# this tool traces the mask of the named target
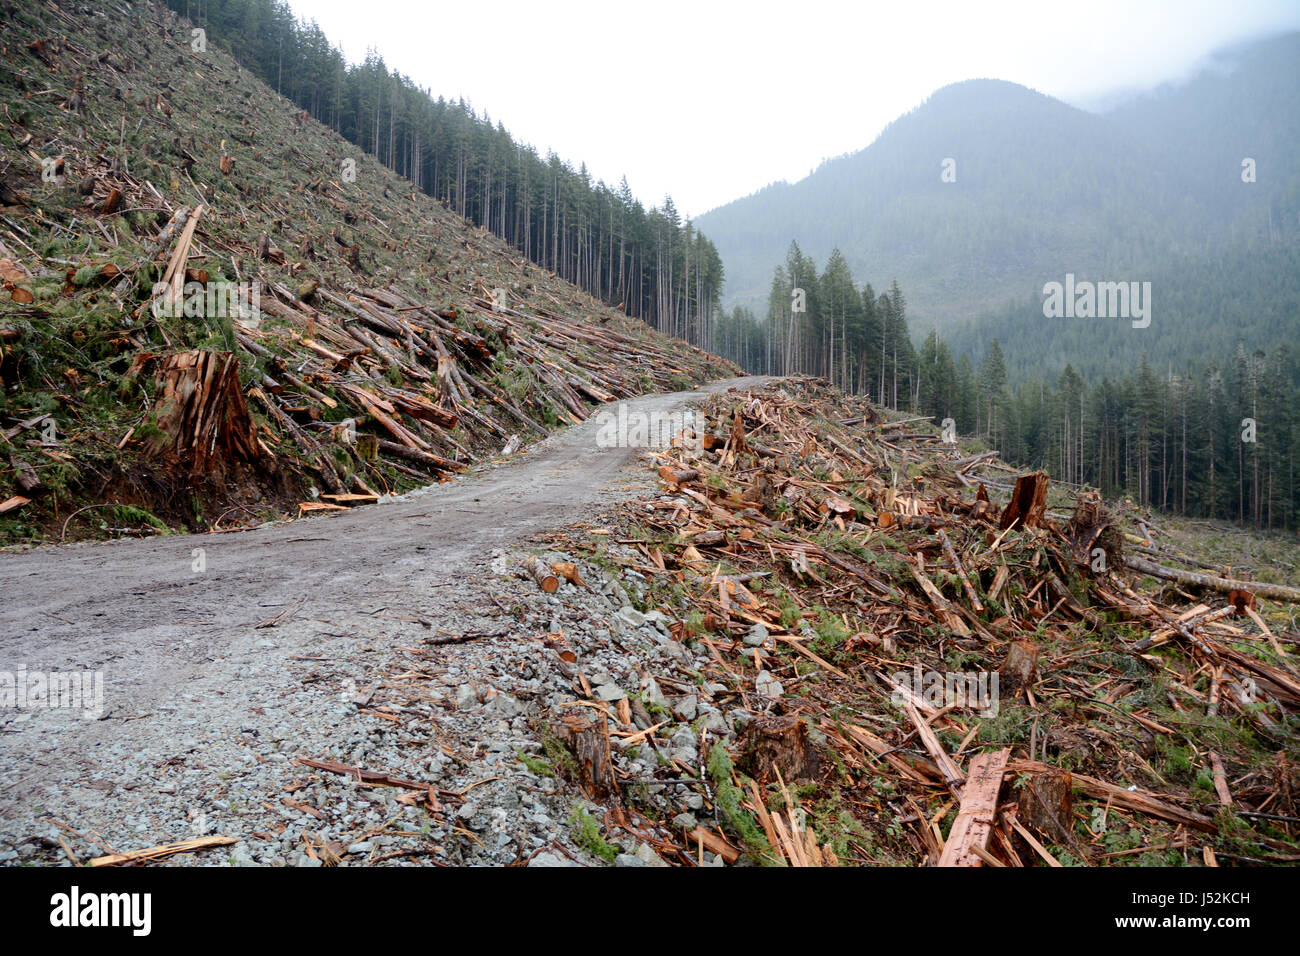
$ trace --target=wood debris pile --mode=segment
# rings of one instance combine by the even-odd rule
[[[743,708],[753,719],[730,753],[738,768],[703,784],[714,801],[729,780],[742,794],[759,836],[728,827],[737,848],[794,864],[838,862],[1014,866],[1189,861],[1201,864],[1299,861],[1295,718],[1300,698],[1294,634],[1261,616],[1262,598],[1247,583],[1212,577],[1195,593],[1131,573],[1123,552],[1127,533],[1094,494],[1050,487],[1046,474],[1020,475],[1013,484],[993,453],[965,454],[916,421],[881,422],[871,407],[805,380],[710,398],[701,435],[685,432],[655,462],[663,494],[628,505],[629,537],[640,556],[630,567],[648,578],[679,639],[705,649],[713,663],[697,682],[727,689],[710,695],[718,709]],[[1300,600],[1293,588],[1259,586],[1279,599]],[[790,834],[795,803],[807,834]]]

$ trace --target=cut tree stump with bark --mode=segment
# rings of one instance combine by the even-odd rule
[[[1022,688],[1029,688],[1036,681],[1039,651],[1037,645],[1028,640],[1014,641],[1008,647],[1007,654],[998,672],[1002,691],[1013,693]]]
[[[567,745],[576,758],[579,783],[593,799],[617,796],[617,789],[614,782],[607,717],[603,714],[594,717],[578,714],[568,714],[563,719],[562,726]]]
[[[205,476],[222,473],[233,464],[254,462],[263,456],[239,381],[237,357],[232,353],[200,350],[169,355],[164,358],[159,373],[159,393],[154,408],[155,424],[159,432],[150,441],[151,451],[190,476]]]
[[[1123,561],[1123,535],[1111,522],[1110,516],[1104,507],[1100,495],[1095,491],[1079,493],[1076,508],[1066,529],[1067,536],[1071,546],[1075,562],[1082,567],[1099,572],[1119,567]],[[1099,548],[1104,556],[1104,562],[1099,567],[1094,553]]]
[[[1004,510],[1000,524],[1002,531],[1011,528],[1038,527],[1045,511],[1047,493],[1050,482],[1049,476],[1043,472],[1038,472],[1021,476],[1017,479],[1010,501]]]
[[[775,778],[777,771],[786,782],[805,782],[815,779],[818,773],[820,761],[810,742],[806,724],[796,717],[790,716],[756,717],[749,723],[739,765],[744,772],[762,783]]]
[[[1073,825],[1072,777],[1069,771],[1052,770],[1047,772],[1030,775],[1019,792],[1017,818],[1022,824],[1035,831],[1048,842],[1074,847],[1078,844],[1069,828]]]

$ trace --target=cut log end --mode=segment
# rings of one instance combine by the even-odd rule
[[[559,589],[560,579],[556,574],[552,573],[551,568],[534,556],[528,556],[521,561],[521,565],[528,574],[545,594],[554,594]]]

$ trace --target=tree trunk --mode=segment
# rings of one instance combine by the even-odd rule
[[[1254,581],[1243,581],[1169,568],[1132,555],[1124,555],[1124,564],[1131,569],[1160,578],[1187,585],[1207,588],[1223,593],[1229,593],[1236,590],[1251,592],[1258,597],[1281,602],[1300,604],[1300,589]]]

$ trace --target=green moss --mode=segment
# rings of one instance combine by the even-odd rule
[[[548,724],[541,720],[532,720],[529,724],[542,745],[547,764],[552,769],[557,767],[567,776],[571,777],[576,773],[577,767],[573,755]]]
[[[824,609],[819,609],[819,618],[816,627],[817,638],[811,642],[813,649],[823,656],[829,655],[848,639],[850,632],[845,626],[841,618]]]
[[[743,793],[734,780],[734,763],[724,746],[716,744],[709,751],[706,768],[715,789],[714,804],[732,831],[738,835],[749,853],[763,865],[778,865],[780,861],[754,817],[741,804]]]
[[[145,524],[158,530],[163,534],[171,534],[171,529],[163,521],[147,509],[129,505],[120,505],[112,508],[111,513],[114,521],[124,524]]]
[[[516,747],[515,751],[521,763],[529,770],[538,776],[547,777],[556,777],[555,770],[547,760],[531,756]]]
[[[570,815],[569,822],[575,827],[572,836],[576,844],[609,863],[613,863],[621,851],[618,847],[603,839],[598,822],[583,808],[576,806]]]

